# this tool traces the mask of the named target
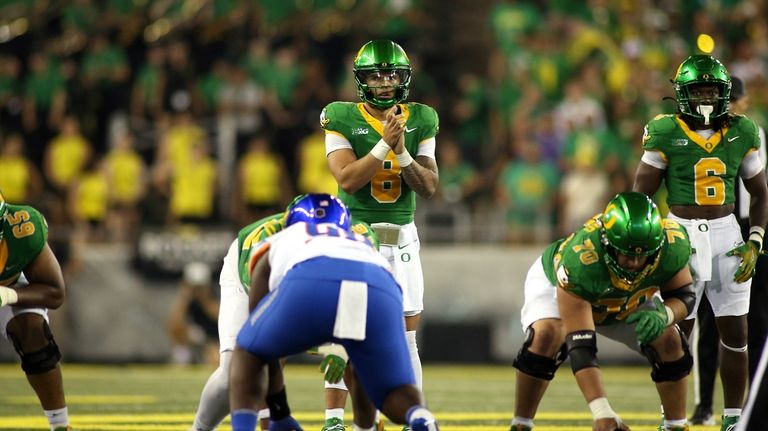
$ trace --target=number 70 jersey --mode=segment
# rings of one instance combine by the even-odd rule
[[[666,185],[669,192],[667,200],[668,205],[725,205],[735,202],[734,188],[741,163],[746,154],[759,148],[760,142],[757,125],[745,116],[732,116],[728,125],[715,132],[710,138],[706,139],[690,129],[686,123],[676,115],[659,115],[646,125],[643,140],[643,150],[660,152],[667,163],[665,178]]]
[[[412,222],[415,211],[415,193],[400,176],[400,167],[391,149],[381,166],[369,184],[351,195],[339,188],[338,197],[347,205],[354,216],[368,223],[387,222],[402,225]],[[325,107],[320,118],[321,126],[327,134],[336,134],[350,143],[353,151],[358,159],[366,156],[382,137],[384,132],[384,125],[367,112],[363,103],[333,102]],[[417,103],[398,104],[401,113],[406,120],[404,133],[406,150],[414,157],[418,154],[420,144],[438,134],[439,122],[436,111],[429,106]]]

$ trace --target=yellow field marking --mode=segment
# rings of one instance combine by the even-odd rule
[[[68,405],[87,404],[152,404],[158,402],[157,397],[149,395],[67,395],[66,400]],[[36,396],[6,396],[1,398],[8,404],[29,404],[36,405],[40,403]]]

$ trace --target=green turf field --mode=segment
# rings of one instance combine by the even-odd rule
[[[212,369],[206,367],[136,366],[94,366],[64,365],[64,376],[71,421],[77,430],[148,431],[186,430],[192,422],[200,391]],[[512,412],[514,389],[514,369],[510,366],[427,366],[424,373],[425,389],[430,407],[439,418],[442,431],[508,430]],[[659,422],[659,402],[646,367],[603,367],[605,379],[612,406],[634,430],[655,430]],[[543,401],[537,420],[536,431],[587,431],[591,429],[590,415],[567,365],[552,383]],[[35,397],[18,366],[11,364],[0,365],[0,431],[19,430],[48,430],[47,425]],[[286,370],[289,400],[295,415],[306,430],[320,430],[323,417],[322,376],[314,366],[288,363]],[[692,431],[719,430],[719,427],[695,426]],[[716,392],[716,412],[720,409],[720,396]],[[390,425],[386,429],[399,431],[399,427]],[[692,410],[692,397],[688,397],[689,411]],[[226,421],[220,429],[230,430]]]

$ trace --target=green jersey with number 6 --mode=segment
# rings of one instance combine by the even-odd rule
[[[0,285],[9,286],[15,282],[23,271],[42,251],[46,245],[48,228],[45,220],[41,213],[32,207],[28,206],[8,204],[0,227],[1,231],[0,238]]]
[[[647,151],[659,151],[667,163],[665,181],[668,192],[667,205],[725,205],[733,203],[735,199],[735,182],[742,160],[748,152],[758,150],[760,143],[757,126],[750,118],[737,115],[731,117],[728,124],[706,139],[690,129],[686,123],[677,115],[658,115],[646,125],[643,138],[643,149]]]
[[[400,176],[400,167],[395,157],[394,152],[390,150],[385,160],[381,161],[381,166],[369,184],[351,195],[339,188],[338,195],[356,217],[369,223],[385,222],[403,225],[414,220],[416,194]],[[349,142],[358,160],[368,154],[382,137],[384,132],[383,124],[368,113],[363,103],[341,102],[333,102],[325,107],[321,115],[321,126],[328,133],[337,133]],[[418,154],[419,143],[434,137],[438,133],[439,121],[436,111],[429,106],[417,103],[405,103],[397,105],[406,120],[404,133],[406,150],[414,157]]]
[[[546,248],[541,258],[545,274],[551,283],[590,302],[592,306],[593,319],[596,324],[611,324],[623,320],[639,306],[649,300],[669,280],[688,264],[690,256],[690,243],[685,229],[673,220],[664,220],[665,240],[656,259],[650,264],[630,283],[615,276],[609,269],[603,256],[608,252],[601,242],[600,214],[585,223],[580,230],[563,239],[557,241]]]
[[[245,227],[238,232],[237,238],[239,254],[238,257],[238,265],[239,277],[242,284],[246,291],[250,289],[251,273],[250,263],[251,261],[251,248],[256,246],[269,237],[284,229],[284,211],[261,219]],[[378,248],[378,240],[374,232],[367,223],[360,221],[353,217],[351,220],[352,225],[351,230],[368,238],[373,246]]]

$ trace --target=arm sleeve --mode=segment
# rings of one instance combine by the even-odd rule
[[[331,131],[326,131],[325,136],[326,156],[333,152],[337,150],[344,149],[348,149],[352,150],[353,148],[351,144],[344,136],[337,132]]]

